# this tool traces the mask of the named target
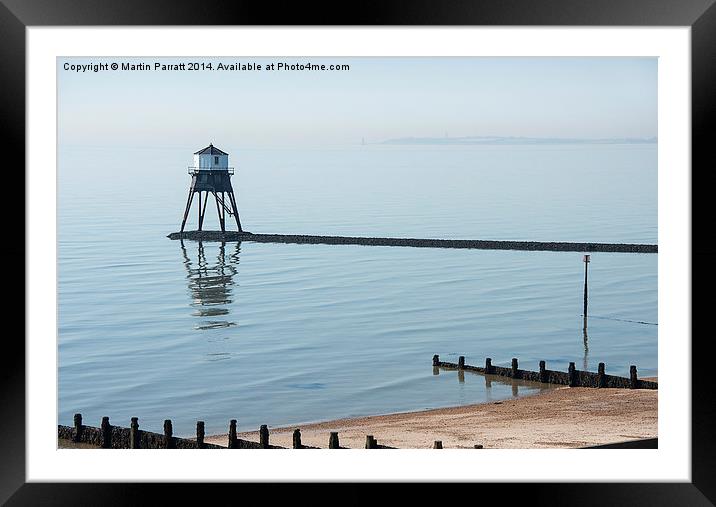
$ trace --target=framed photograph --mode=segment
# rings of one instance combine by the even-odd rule
[[[107,482],[547,482],[523,490],[528,498],[569,499],[584,494],[605,503],[709,505],[714,499],[713,397],[709,389],[706,345],[693,330],[692,317],[710,311],[693,288],[710,285],[712,274],[695,269],[714,253],[695,233],[709,213],[696,207],[713,130],[716,10],[710,1],[573,5],[561,0],[533,6],[492,3],[367,5],[348,16],[306,5],[270,10],[247,3],[211,6],[192,2],[80,6],[74,2],[2,1],[3,105],[11,167],[24,167],[26,228],[26,341],[9,343],[3,384],[2,500],[12,504],[91,501],[124,502]]]

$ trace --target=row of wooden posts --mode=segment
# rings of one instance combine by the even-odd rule
[[[440,357],[436,354],[432,358],[433,367],[473,371],[484,374],[490,374],[543,383],[567,385],[571,387],[579,387],[649,389],[658,389],[658,383],[654,381],[643,380],[638,378],[636,365],[630,365],[630,377],[622,377],[605,374],[605,363],[599,362],[597,373],[577,370],[574,362],[570,362],[566,373],[547,369],[545,360],[539,361],[539,372],[519,369],[517,357],[512,359],[510,368],[493,366],[491,358],[486,358],[484,367],[466,365],[464,356],[459,356],[458,363],[440,361]]]
[[[139,429],[138,417],[132,417],[129,429],[111,425],[108,416],[103,417],[99,428],[83,425],[82,414],[74,414],[73,427],[58,425],[58,437],[70,440],[76,443],[89,443],[101,448],[125,448],[134,449],[145,448],[162,449],[183,448],[219,449],[228,448],[232,449],[241,448],[283,448],[269,443],[269,431],[267,425],[261,425],[259,431],[259,442],[250,442],[237,437],[237,421],[233,418],[229,424],[227,447],[211,444],[205,442],[205,421],[196,421],[196,440],[174,437],[172,421],[168,419],[164,421],[163,434],[148,432]],[[366,435],[365,449],[390,449],[394,447],[381,445],[373,435]],[[315,447],[302,445],[300,429],[295,429],[292,436],[292,449],[310,449]],[[328,442],[328,449],[345,449],[340,444],[338,432],[330,432]],[[436,449],[442,449],[442,441],[436,440],[432,446]],[[480,444],[474,448],[483,448]]]

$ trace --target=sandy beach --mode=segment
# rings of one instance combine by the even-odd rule
[[[334,420],[313,424],[299,425],[303,445],[327,448],[330,431],[339,431],[340,446],[351,448],[364,448],[367,435],[373,435],[380,445],[402,448],[432,448],[434,440],[441,440],[444,448],[472,448],[479,444],[486,448],[577,448],[647,438],[657,438],[658,390],[603,389],[559,387],[534,395],[491,403],[404,413]],[[270,428],[270,444],[292,447],[292,434],[296,426],[281,428]],[[217,435],[205,438],[207,442],[226,446],[228,435]],[[258,432],[240,433],[239,438],[258,441]]]

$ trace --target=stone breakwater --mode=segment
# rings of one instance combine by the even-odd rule
[[[553,251],[578,252],[652,253],[658,253],[658,245],[652,244],[604,243],[514,241],[484,240],[444,239],[394,238],[335,236],[279,234],[255,234],[248,232],[192,231],[170,233],[167,237],[173,240],[181,239],[201,241],[219,241],[223,242],[238,241],[246,241],[266,243],[318,244],[341,245],[388,246],[435,248],[502,250]]]

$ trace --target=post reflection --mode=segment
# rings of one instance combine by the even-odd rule
[[[232,320],[216,318],[229,315],[230,311],[229,306],[232,302],[232,286],[236,283],[233,278],[237,273],[237,267],[239,262],[240,242],[236,242],[234,247],[229,247],[228,256],[226,243],[220,243],[218,252],[215,261],[210,262],[207,258],[203,242],[198,242],[196,260],[192,260],[183,241],[181,241],[181,247],[187,274],[188,289],[192,301],[191,306],[196,310],[191,314],[204,319],[194,327],[201,330],[224,328],[236,325]]]
[[[586,325],[583,329],[583,343],[584,347],[583,366],[583,370],[587,371],[589,370],[588,366],[588,362],[589,358],[588,359],[589,352],[588,337]]]

